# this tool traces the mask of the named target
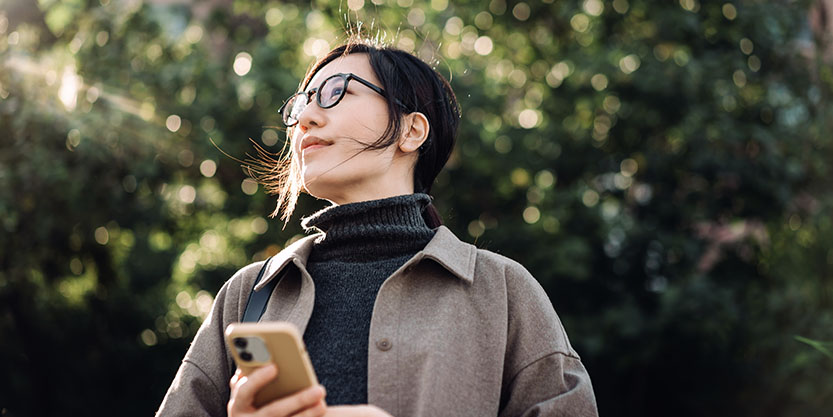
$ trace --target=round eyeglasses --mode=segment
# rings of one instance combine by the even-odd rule
[[[363,84],[384,97],[385,94],[383,89],[364,79],[352,73],[339,73],[331,76],[324,80],[317,88],[313,88],[305,92],[298,92],[288,99],[281,107],[279,111],[286,126],[289,127],[296,125],[299,121],[299,117],[309,104],[313,94],[315,94],[317,103],[322,109],[332,108],[339,103],[346,93],[348,84],[350,80],[355,80]],[[399,106],[407,107],[398,100],[394,99]]]

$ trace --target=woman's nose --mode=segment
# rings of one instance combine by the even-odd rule
[[[306,131],[311,127],[322,127],[326,122],[326,116],[323,109],[319,106],[313,95],[310,102],[303,110],[298,117],[298,124],[302,131]]]

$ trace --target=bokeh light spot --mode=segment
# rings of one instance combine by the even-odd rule
[[[482,11],[476,15],[474,20],[475,24],[479,29],[484,30],[490,29],[493,23],[493,18],[491,14],[486,11]]]
[[[276,26],[282,22],[284,17],[283,12],[279,8],[273,7],[268,10],[265,17],[268,25],[273,27]]]
[[[628,11],[629,7],[629,4],[627,0],[614,0],[612,5],[615,11],[620,14],[624,14]]]
[[[527,80],[527,77],[524,71],[520,69],[514,69],[509,73],[508,78],[511,85],[516,88],[520,88],[523,87]]]
[[[206,290],[202,290],[197,293],[196,298],[196,303],[200,313],[204,316],[207,315],[210,310],[213,303],[213,298]]]
[[[521,21],[526,21],[530,16],[531,12],[530,8],[528,4],[524,2],[519,2],[521,3],[516,4],[512,10],[513,16],[517,19]]]
[[[196,191],[194,187],[190,185],[183,185],[180,189],[178,193],[178,198],[184,203],[189,204],[194,202],[196,197]]]
[[[537,207],[533,206],[529,206],[524,210],[522,215],[525,222],[532,224],[537,223],[541,216],[540,210]]]
[[[251,69],[252,65],[252,57],[249,53],[245,52],[239,52],[235,57],[233,65],[233,69],[235,73],[239,76],[243,76],[249,73]]]
[[[177,154],[177,159],[181,166],[185,167],[189,167],[193,164],[194,158],[194,153],[188,149],[184,149]]]
[[[241,183],[241,188],[244,193],[248,195],[253,195],[257,192],[258,186],[257,182],[250,178],[245,178]]]
[[[102,226],[95,229],[94,233],[94,237],[97,243],[101,245],[106,245],[109,241],[109,233],[106,227]]]
[[[103,47],[108,42],[109,38],[109,33],[106,31],[102,31],[97,32],[95,39],[96,43],[99,47]]]
[[[313,10],[308,13],[306,17],[305,22],[307,29],[312,30],[316,30],[323,26],[325,19],[324,14],[317,10]]]
[[[577,32],[583,33],[589,28],[590,20],[585,14],[580,13],[573,16],[570,20],[571,27]]]
[[[528,171],[522,168],[516,168],[511,172],[510,177],[511,182],[516,186],[520,188],[527,187],[530,183],[530,175]]]
[[[541,170],[536,175],[535,182],[540,188],[544,189],[551,188],[556,182],[556,177],[551,171],[547,170]]]
[[[183,309],[187,309],[193,304],[193,300],[188,292],[183,290],[178,293],[175,299],[178,306]]]
[[[540,121],[540,117],[537,111],[530,109],[525,110],[521,111],[518,117],[518,121],[521,126],[526,129],[531,129],[537,126]]]
[[[479,220],[473,220],[468,225],[467,230],[470,235],[475,238],[482,236],[485,231],[485,225],[483,221]]]
[[[695,0],[679,0],[679,3],[681,7],[685,10],[692,12],[697,12],[699,9],[699,3]]]
[[[252,220],[251,225],[252,231],[259,235],[265,234],[268,229],[268,222],[262,217],[257,217]]]
[[[199,169],[202,175],[209,178],[214,176],[216,172],[217,168],[216,163],[212,160],[204,160],[200,165]]]
[[[585,206],[589,207],[593,207],[598,204],[599,200],[599,195],[596,191],[592,190],[586,190],[582,195],[582,201]]]
[[[279,139],[279,135],[275,130],[271,129],[266,129],[262,134],[261,139],[265,146],[273,146],[277,143]]]
[[[78,91],[82,83],[81,79],[75,72],[74,68],[66,67],[63,72],[61,80],[61,85],[58,92],[59,99],[65,108],[70,111],[75,109]]]
[[[81,135],[79,129],[71,129],[68,133],[66,143],[68,149],[72,150],[76,147],[80,145],[81,139]]]
[[[329,49],[329,43],[323,39],[310,38],[305,41],[303,45],[303,49],[305,54],[311,57],[320,57],[326,54]]]
[[[637,173],[638,169],[638,164],[635,160],[631,158],[627,158],[620,163],[620,170],[622,175],[626,177],[631,177]]]
[[[604,10],[604,6],[600,0],[585,0],[583,4],[583,8],[586,13],[592,16],[600,16]]]
[[[639,68],[641,64],[641,60],[635,54],[631,54],[620,59],[619,63],[619,67],[622,72],[626,74],[629,74],[635,71]]]
[[[483,56],[487,55],[492,52],[493,48],[493,43],[490,37],[486,36],[481,36],[475,41],[474,45],[474,49],[476,53]]]
[[[150,329],[145,329],[140,335],[141,341],[147,346],[155,346],[158,342],[156,334]]]
[[[743,87],[745,86],[747,82],[747,78],[745,73],[741,70],[736,70],[733,74],[732,78],[735,85],[739,87]]]
[[[604,90],[608,85],[608,78],[603,74],[595,74],[591,79],[591,85],[595,90],[600,91]]]
[[[603,107],[607,113],[613,114],[617,112],[621,107],[621,103],[618,97],[612,95],[608,95],[603,101]]]
[[[463,22],[461,18],[455,16],[448,19],[444,27],[445,32],[451,35],[456,36],[460,35],[462,31],[463,26]]]
[[[734,20],[737,16],[737,11],[734,5],[730,3],[725,3],[722,7],[722,12],[725,18],[729,20]]]
[[[749,55],[753,52],[754,48],[754,44],[751,40],[747,38],[744,38],[740,40],[739,45],[741,50],[744,54]]]
[[[512,143],[510,139],[506,136],[499,136],[495,141],[494,146],[496,151],[501,154],[505,154],[509,153],[512,149]]]
[[[165,123],[168,130],[172,132],[176,132],[180,129],[182,122],[180,116],[176,115],[172,115],[168,116]]]
[[[187,42],[192,44],[196,44],[202,39],[203,35],[203,27],[194,24],[189,26],[184,33],[184,37]]]
[[[70,270],[73,274],[77,275],[81,275],[83,272],[83,264],[79,258],[75,257],[74,256],[70,262]]]
[[[347,4],[349,9],[355,11],[362,9],[364,6],[364,0],[348,0]]]
[[[789,217],[788,224],[790,230],[795,231],[799,230],[802,224],[802,220],[800,216],[796,214],[794,214]]]
[[[749,68],[754,72],[756,72],[760,70],[761,66],[761,61],[757,56],[753,55],[752,55],[748,58],[747,63]]]
[[[560,223],[558,219],[554,217],[550,216],[546,216],[542,222],[542,226],[545,232],[552,234],[557,234],[560,229]]]
[[[418,8],[412,8],[408,13],[407,17],[408,23],[415,27],[422,26],[425,22],[426,18],[425,13],[422,9]]]

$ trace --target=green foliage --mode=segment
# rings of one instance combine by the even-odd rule
[[[479,245],[520,260],[544,285],[592,376],[601,411],[607,415],[677,415],[822,416],[833,407],[833,365],[827,345],[833,326],[833,199],[830,194],[833,76],[806,24],[809,3],[654,1],[639,0],[542,2],[352,1],[195,3],[177,5],[136,1],[13,2],[0,0],[0,340],[0,407],[15,415],[148,415],[158,404],[218,288],[237,268],[276,252],[302,234],[296,218],[285,225],[267,217],[274,205],[225,153],[241,159],[254,150],[250,140],[278,153],[285,138],[276,109],[296,88],[309,63],[357,29],[416,53],[450,79],[464,113],[456,152],[433,190],[448,227]],[[297,213],[310,213],[323,203],[302,197]]]
[[[805,343],[818,351],[822,353],[829,358],[833,360],[833,354],[827,346],[833,345],[833,343],[828,342],[828,343],[818,341],[799,336],[795,336],[795,339],[800,342]]]

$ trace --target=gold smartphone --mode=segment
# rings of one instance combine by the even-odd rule
[[[258,368],[273,363],[278,367],[278,375],[255,395],[254,405],[259,408],[273,401],[317,384],[316,376],[302,339],[296,327],[289,322],[260,322],[256,323],[233,323],[226,328],[225,339],[235,361],[243,375],[248,375]]]

